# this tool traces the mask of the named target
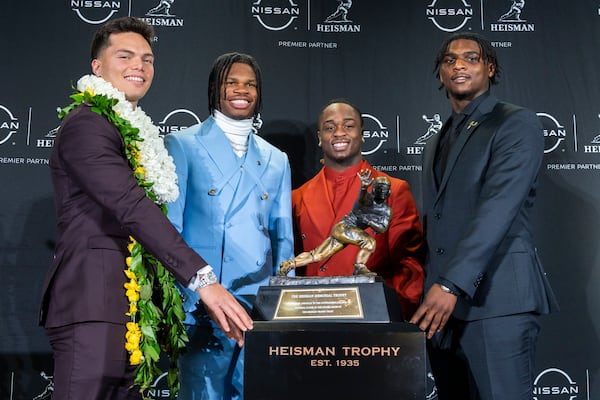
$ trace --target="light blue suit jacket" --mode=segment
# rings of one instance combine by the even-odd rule
[[[213,118],[209,117],[203,123],[165,137],[165,144],[175,163],[180,191],[179,199],[168,205],[168,217],[190,246],[202,256],[213,268],[221,284],[243,301],[256,295],[259,286],[268,285],[268,278],[275,274],[280,262],[293,256],[293,238],[291,208],[291,173],[287,155],[257,135],[250,133],[247,154],[241,158],[234,153],[228,140]],[[195,310],[199,297],[196,292],[183,288],[185,296],[184,306],[187,313]]]

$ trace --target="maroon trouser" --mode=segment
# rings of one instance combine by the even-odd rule
[[[140,400],[141,396],[137,388],[132,388],[134,366],[129,365],[127,352],[124,347],[126,329],[124,325],[102,322],[84,322],[61,327],[46,329],[53,350],[54,364],[54,400]]]

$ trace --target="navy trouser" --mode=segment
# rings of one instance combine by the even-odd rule
[[[532,312],[473,321],[463,321],[451,318],[444,330],[427,341],[428,355],[438,391],[438,400],[531,400],[533,393],[535,351],[537,339],[540,329],[539,316]]]

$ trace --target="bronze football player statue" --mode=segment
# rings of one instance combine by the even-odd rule
[[[302,253],[280,264],[279,276],[286,276],[291,270],[311,263],[320,261],[338,252],[350,244],[361,247],[354,265],[354,275],[377,275],[366,267],[366,262],[375,250],[376,240],[364,230],[370,227],[375,233],[384,233],[388,228],[392,213],[391,207],[384,201],[389,197],[391,184],[388,178],[383,176],[371,179],[371,170],[364,170],[358,173],[361,182],[361,186],[357,201],[352,210],[347,214],[333,227],[331,235],[321,244],[311,251]],[[367,190],[372,183],[372,192]]]

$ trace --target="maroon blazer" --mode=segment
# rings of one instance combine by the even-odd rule
[[[123,139],[117,129],[105,118],[91,111],[88,106],[79,106],[68,115],[61,125],[50,160],[50,168],[54,187],[59,236],[53,262],[44,280],[39,323],[47,327],[56,327],[84,321],[97,321],[123,323],[127,321],[128,304],[124,287],[128,237],[133,236],[174,274],[175,278],[186,285],[199,268],[207,264],[199,255],[189,248],[157,205],[147,198],[144,192],[137,184],[125,156]]]
[[[370,257],[367,263],[368,268],[382,277],[396,292],[400,301],[404,317],[408,319],[417,308],[422,291],[424,278],[423,268],[425,247],[418,212],[407,182],[373,169],[371,165],[363,160],[355,170],[370,169],[372,178],[387,176],[391,182],[391,194],[387,201],[392,210],[392,218],[388,229],[384,234],[375,234],[369,229],[376,241],[375,253]],[[334,225],[351,210],[357,198],[360,188],[360,180],[357,176],[353,183],[352,195],[344,199],[343,209],[333,210],[332,202],[329,198],[324,168],[317,175],[292,192],[292,197],[296,254],[305,251],[310,251],[318,246],[329,236]],[[350,245],[326,260],[298,268],[297,275],[314,276],[344,276],[353,274],[356,257],[360,247]]]

